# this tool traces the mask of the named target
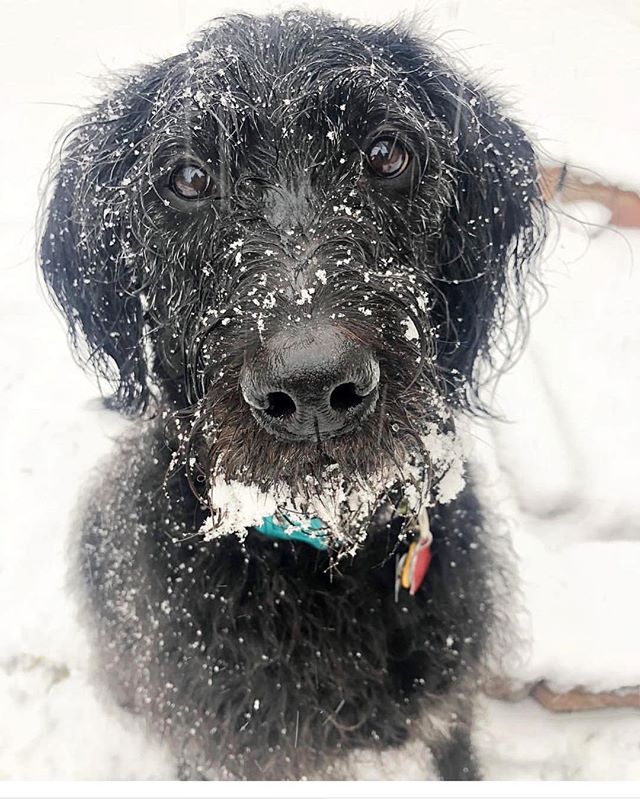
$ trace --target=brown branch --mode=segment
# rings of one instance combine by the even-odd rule
[[[544,681],[534,685],[530,695],[539,702],[545,708],[554,712],[565,712],[589,710],[617,707],[627,707],[640,709],[640,687],[625,689],[619,691],[599,692],[592,693],[578,688],[562,693],[553,692]]]
[[[560,203],[567,204],[584,201],[596,202],[607,208],[611,212],[610,224],[619,227],[640,227],[640,196],[636,191],[624,190],[614,185],[596,181],[590,182],[582,179],[575,170],[565,164],[561,167],[541,167],[540,184],[544,199],[548,202],[554,199]]]

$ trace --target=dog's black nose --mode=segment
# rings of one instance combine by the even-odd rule
[[[330,326],[280,333],[270,339],[242,369],[240,384],[243,395],[258,422],[277,437],[289,440],[311,440],[338,436],[355,428],[361,420],[373,410],[377,401],[380,372],[378,362],[371,351],[359,342]]]

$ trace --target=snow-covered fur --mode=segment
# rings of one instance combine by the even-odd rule
[[[504,554],[497,554],[470,481],[463,485],[455,419],[481,407],[477,392],[490,367],[511,354],[527,322],[521,295],[526,266],[540,239],[540,205],[534,155],[528,140],[487,91],[462,78],[434,49],[400,28],[357,27],[319,14],[291,12],[283,16],[233,16],[208,26],[184,53],[121,78],[111,94],[66,136],[42,238],[41,261],[46,281],[67,318],[79,354],[114,387],[111,406],[142,416],[140,433],[124,441],[84,503],[78,561],[88,622],[95,630],[99,672],[123,703],[148,716],[173,744],[186,774],[250,779],[348,776],[348,754],[355,749],[395,747],[415,737],[430,745],[444,779],[477,777],[469,742],[471,704],[499,615]],[[276,507],[326,522],[328,549],[265,537],[248,523],[235,531],[219,485],[248,486]],[[282,389],[280,367],[292,351],[319,358],[349,355],[338,401],[317,414],[310,434],[297,403]],[[415,597],[396,586],[396,562],[406,551],[419,508],[428,507],[433,539],[431,568]],[[367,371],[366,397],[357,380]]]

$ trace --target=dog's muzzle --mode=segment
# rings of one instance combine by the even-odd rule
[[[275,436],[285,440],[320,440],[339,436],[356,429],[363,419],[372,412],[377,402],[380,371],[377,359],[367,347],[332,327],[305,327],[305,328],[278,333],[266,342],[244,366],[241,373],[240,385],[243,396],[258,423]]]

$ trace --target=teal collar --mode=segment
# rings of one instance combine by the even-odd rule
[[[292,540],[305,543],[319,550],[326,550],[328,546],[324,523],[317,517],[312,518],[303,524],[299,522],[291,522],[287,519],[287,527],[283,526],[276,516],[268,516],[263,518],[261,523],[255,526],[256,531],[268,537],[284,540]]]

